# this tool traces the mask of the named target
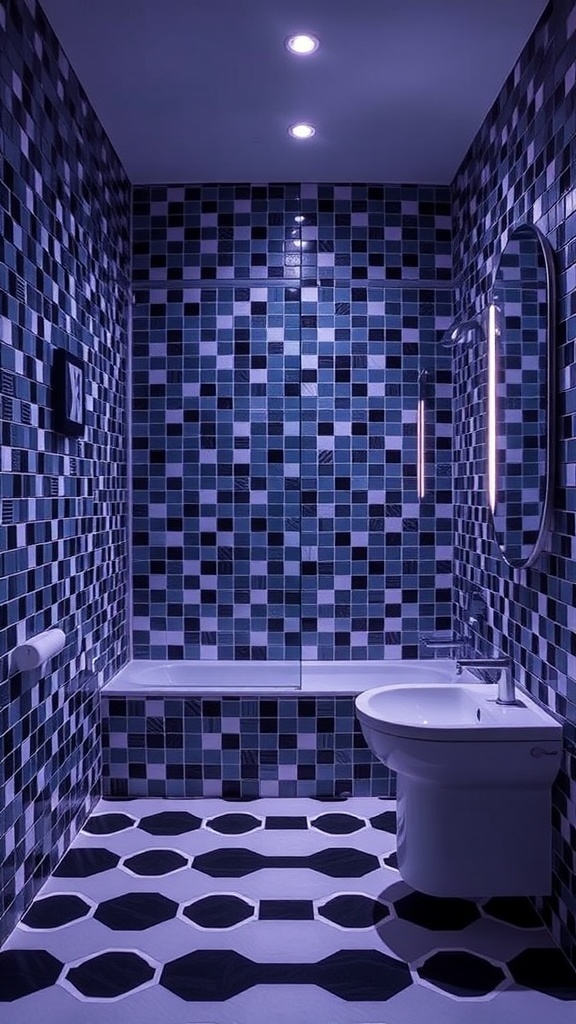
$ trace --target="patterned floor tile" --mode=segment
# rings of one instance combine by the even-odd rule
[[[0,953],[0,1022],[18,1024],[108,1024],[259,1024],[316,1024],[319,1020],[336,1024],[461,1024],[472,1003],[477,1024],[506,1024],[517,1017],[526,1023],[571,1024],[576,1012],[576,977],[526,900],[441,899],[411,890],[395,870],[395,809],[392,801],[353,798],[331,806],[312,799],[256,800],[242,804],[219,800],[169,801],[156,800],[102,801]]]

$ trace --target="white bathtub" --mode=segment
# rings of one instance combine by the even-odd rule
[[[214,692],[267,693],[290,692],[355,694],[374,687],[403,683],[447,682],[454,679],[456,670],[454,661],[447,659],[432,660],[304,662],[289,662],[181,661],[173,662],[138,660],[129,662],[103,688],[103,694],[161,696]]]

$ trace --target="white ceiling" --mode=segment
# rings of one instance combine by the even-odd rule
[[[370,181],[448,184],[546,4],[546,0],[40,0],[43,7],[133,183],[221,181]],[[298,30],[318,34],[322,45],[315,55],[297,58],[285,51],[284,38]],[[288,137],[287,125],[300,120],[311,120],[318,129],[313,139],[299,142]]]

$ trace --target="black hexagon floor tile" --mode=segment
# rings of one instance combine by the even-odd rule
[[[381,921],[390,915],[390,909],[380,902],[361,894],[342,894],[334,897],[318,908],[318,915],[345,928],[356,929],[364,929],[374,927]]]
[[[243,813],[229,813],[210,818],[206,823],[206,827],[221,834],[232,835],[244,834],[253,831],[262,827],[262,820],[251,815]]]
[[[420,892],[414,891],[394,903],[397,917],[433,931],[451,931],[463,929],[481,917],[477,903],[467,899],[431,896]]]
[[[241,877],[262,869],[273,868],[308,868],[331,877],[360,877],[380,868],[378,856],[354,849],[337,848],[322,850],[306,856],[266,856],[248,849],[232,848],[212,851],[193,857],[193,868],[212,877]]]
[[[91,908],[89,904],[79,896],[72,894],[56,894],[36,899],[22,919],[22,923],[32,929],[55,929],[85,917],[90,913]]]
[[[523,897],[517,898],[496,897],[489,900],[481,906],[481,910],[484,915],[521,928],[531,929],[544,928],[543,922],[539,915],[528,899]]]
[[[419,976],[437,988],[463,998],[483,997],[493,991],[507,978],[502,968],[475,954],[466,951],[454,950],[447,950],[434,953],[416,970]]]
[[[375,829],[388,832],[391,834],[396,834],[397,830],[397,817],[395,811],[386,811],[370,818],[370,824]]]
[[[48,952],[42,949],[10,949],[0,953],[0,1002],[11,1002],[54,985],[62,972],[64,966],[62,962]],[[10,1018],[5,1018],[8,1023]]]
[[[53,877],[88,877],[115,868],[120,860],[120,856],[107,849],[94,847],[95,848],[72,848],[64,856],[53,872]]]
[[[123,866],[134,874],[145,876],[161,876],[179,870],[188,865],[188,858],[179,852],[168,849],[151,849],[126,857],[123,862]]]
[[[142,817],[138,825],[139,829],[153,835],[179,835],[200,829],[202,825],[202,819],[186,811],[166,811]]]
[[[366,827],[365,822],[352,814],[344,814],[334,813],[321,815],[311,820],[311,826],[316,829],[324,833],[338,835],[354,833]]]
[[[114,999],[135,989],[152,980],[156,969],[134,951],[113,950],[96,955],[67,970],[65,979],[84,996],[99,999]]]
[[[83,832],[93,835],[106,835],[116,833],[131,828],[135,825],[135,819],[123,813],[112,813],[94,814],[89,817],[82,829]]]
[[[182,999],[189,1001],[224,1001],[257,985],[316,985],[345,1001],[386,1001],[413,983],[408,965],[376,950],[341,950],[316,963],[257,963],[232,950],[207,950],[191,952],[166,964],[162,971],[160,984]]]
[[[220,894],[205,897],[190,904],[183,909],[184,916],[201,928],[220,929],[229,928],[243,921],[248,920],[256,915],[254,906],[238,896],[231,894]]]
[[[533,947],[524,950],[508,963],[509,969],[516,983],[562,1000],[576,1001],[576,972],[569,962],[560,950],[556,948],[537,948]]]
[[[110,929],[117,931],[137,930],[141,931],[174,918],[178,910],[178,903],[158,893],[140,892],[126,893],[105,901],[99,904],[94,914],[94,918]]]

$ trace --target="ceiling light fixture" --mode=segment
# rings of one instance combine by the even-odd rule
[[[289,51],[297,55],[307,55],[316,51],[319,46],[319,40],[316,36],[309,34],[296,34],[286,39],[285,44]]]
[[[289,126],[288,130],[290,135],[294,138],[299,139],[306,139],[310,138],[315,134],[315,130],[314,126],[308,123],[298,123]]]

